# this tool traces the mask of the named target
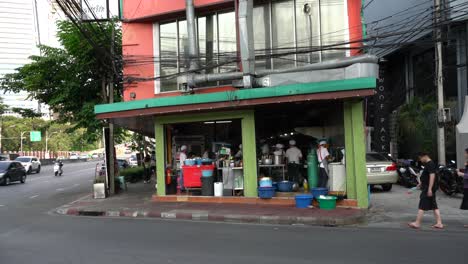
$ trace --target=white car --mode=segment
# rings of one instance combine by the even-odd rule
[[[41,167],[41,163],[37,157],[31,156],[22,156],[18,157],[14,160],[20,162],[23,166],[28,174],[32,173],[33,172],[40,173]]]
[[[134,157],[130,157],[128,160],[128,162],[131,168],[132,167],[136,167],[138,166],[138,162],[136,158]]]
[[[73,154],[70,154],[69,159],[71,160],[75,160],[79,159],[79,155],[75,153],[71,153]]]
[[[79,157],[79,159],[83,160],[87,160],[88,159],[88,155],[86,154],[81,154]]]

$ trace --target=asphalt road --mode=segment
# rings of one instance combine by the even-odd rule
[[[56,215],[49,212],[54,208],[77,199],[89,193],[93,177],[94,163],[81,163],[79,164],[65,164],[63,177],[52,177],[52,167],[45,167],[39,175],[30,175],[26,184],[16,184],[6,187],[0,187],[0,247],[0,264],[28,263],[40,264],[67,263],[117,264],[124,263],[237,263],[361,263],[445,263],[448,259],[452,263],[465,263],[468,256],[468,232],[446,230],[442,231],[375,228],[329,228],[294,226],[276,226],[194,222],[184,221],[111,218],[75,217]]]

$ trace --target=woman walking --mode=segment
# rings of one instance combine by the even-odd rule
[[[468,148],[466,148],[464,153],[466,162],[465,163],[465,169],[463,170],[457,170],[458,177],[459,176],[464,178],[464,194],[462,202],[460,209],[463,210],[468,210]],[[468,228],[468,225],[464,225],[465,228]]]

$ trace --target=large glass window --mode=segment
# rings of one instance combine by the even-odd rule
[[[229,12],[210,15],[197,18],[197,34],[199,46],[199,58],[200,72],[205,73],[227,72],[238,71],[237,54],[236,21],[234,12]],[[177,74],[185,71],[190,67],[188,56],[189,52],[187,24],[186,19],[173,22],[160,24],[159,28],[160,48],[160,56],[159,65],[161,78],[160,80],[160,92],[174,91],[177,90]],[[217,85],[219,83],[208,83],[207,86]]]
[[[346,49],[342,49],[348,45],[334,46],[338,43],[346,43],[348,39],[346,0],[265,0],[259,5],[254,7],[253,13],[254,37],[256,53],[256,69],[288,68],[346,56]]]
[[[160,25],[160,55],[159,62],[160,72],[161,76],[168,76],[161,79],[160,91],[163,92],[168,91],[172,91],[177,89],[177,81],[174,75],[178,73],[178,62],[177,58],[178,54],[177,47],[177,23],[175,22]]]

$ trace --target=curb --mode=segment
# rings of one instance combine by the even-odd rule
[[[330,227],[339,226],[345,226],[361,224],[365,223],[367,219],[365,211],[360,211],[355,216],[337,217],[306,217],[284,216],[258,215],[229,214],[205,213],[168,212],[156,211],[133,211],[129,210],[119,211],[114,210],[106,211],[96,211],[84,210],[72,207],[62,207],[55,210],[56,213],[62,215],[103,217],[119,217],[142,218],[169,219],[201,221],[226,222],[231,223],[271,224],[278,225],[297,225],[320,226],[326,226]]]

